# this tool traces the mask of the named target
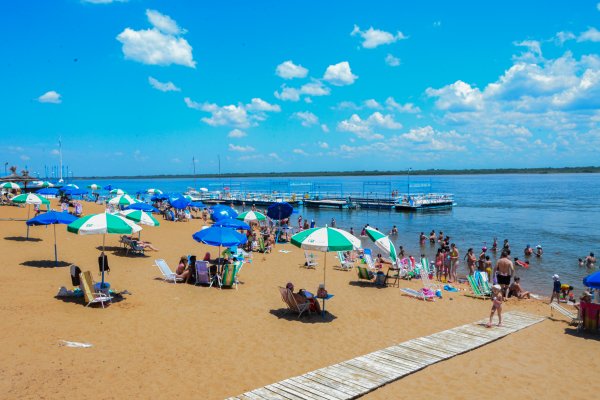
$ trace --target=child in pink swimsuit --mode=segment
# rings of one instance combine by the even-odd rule
[[[498,314],[498,326],[502,326],[502,308],[503,298],[501,293],[501,289],[500,285],[492,285],[492,307],[488,324],[486,325],[488,328],[492,326],[492,321],[494,313],[497,312]]]

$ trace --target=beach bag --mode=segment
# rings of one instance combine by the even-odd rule
[[[78,266],[74,265],[71,265],[70,270],[72,285],[76,287],[80,285],[80,276],[81,270]]]
[[[103,261],[104,259],[104,272],[110,272],[110,268],[108,262],[106,254],[98,256],[98,260],[99,272],[102,273]]]

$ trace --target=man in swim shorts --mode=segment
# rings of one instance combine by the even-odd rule
[[[498,284],[501,285],[503,297],[507,298],[512,275],[514,275],[514,266],[513,262],[509,259],[506,251],[503,251],[500,258],[497,262],[494,272],[496,275]]]

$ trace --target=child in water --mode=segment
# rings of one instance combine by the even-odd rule
[[[503,298],[501,293],[501,289],[500,285],[492,285],[492,305],[489,322],[486,325],[489,329],[492,325],[493,314],[497,312],[498,316],[498,322],[497,326],[502,326],[502,306]]]

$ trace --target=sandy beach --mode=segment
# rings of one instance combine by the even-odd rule
[[[81,301],[67,301],[54,297],[61,286],[71,287],[68,265],[75,264],[98,280],[97,258],[103,237],[71,235],[62,224],[56,227],[59,259],[66,266],[53,268],[53,227],[31,227],[29,241],[25,241],[27,208],[0,206],[2,268],[0,274],[1,309],[0,392],[5,399],[58,399],[89,393],[95,398],[187,398],[220,399],[408,340],[488,317],[491,303],[463,296],[467,291],[444,293],[444,298],[428,304],[402,295],[397,288],[378,288],[358,282],[356,271],[345,272],[332,268],[338,263],[333,253],[327,255],[327,289],[336,296],[327,303],[327,316],[298,317],[286,313],[277,288],[289,282],[314,292],[323,279],[323,254],[319,254],[317,270],[303,269],[303,251],[289,244],[277,245],[271,254],[254,253],[252,263],[244,265],[238,291],[163,282],[153,259],[164,258],[173,269],[181,255],[195,254],[201,258],[207,250],[215,255],[218,249],[195,242],[190,235],[201,229],[202,221],[170,222],[161,220],[161,227],[143,229],[141,237],[161,250],[141,256],[127,255],[119,249],[118,235],[106,236],[107,252],[111,268],[107,280],[118,290],[128,290],[131,294],[105,308],[84,306]],[[477,349],[427,368],[364,396],[373,399],[417,398],[469,398],[490,399],[505,395],[526,398],[591,398],[597,392],[592,384],[600,368],[598,337],[577,334],[561,315]],[[539,300],[508,300],[503,311],[518,310],[549,317],[549,306]],[[90,343],[92,348],[72,348],[61,346],[61,340]],[[84,203],[85,214],[104,211],[102,206]],[[419,281],[401,281],[401,287],[419,288]]]

